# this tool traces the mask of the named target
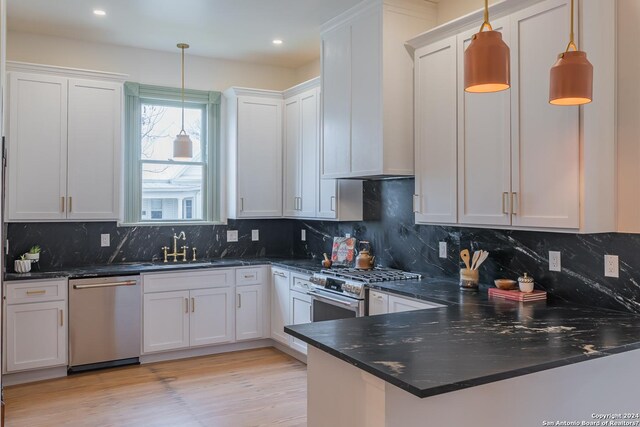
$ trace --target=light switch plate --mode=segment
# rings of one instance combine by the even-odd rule
[[[439,257],[442,258],[447,258],[447,242],[439,242]]]
[[[101,234],[101,247],[109,247],[110,245],[110,234]]]
[[[306,231],[307,230],[303,229],[301,231],[301,241],[306,241]]]
[[[255,229],[252,231],[251,237],[252,235],[252,241],[259,241],[259,230]]]
[[[238,242],[238,231],[236,230],[228,230],[227,233],[227,242]]]
[[[605,261],[604,259],[605,269],[605,277],[609,277],[618,278],[619,276],[619,260],[617,255],[605,255]]]
[[[549,271],[561,272],[561,252],[557,251],[549,251]]]

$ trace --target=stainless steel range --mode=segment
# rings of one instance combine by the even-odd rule
[[[308,292],[312,297],[312,321],[332,320],[346,318],[367,316],[368,308],[368,293],[367,284],[379,282],[403,280],[420,279],[421,275],[388,268],[377,268],[370,270],[361,270],[353,268],[335,268],[328,270],[323,270],[319,273],[314,274],[310,280],[315,286]]]

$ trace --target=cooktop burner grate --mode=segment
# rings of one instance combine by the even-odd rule
[[[391,281],[404,280],[419,279],[423,276],[419,274],[406,272],[401,270],[386,268],[375,268],[371,270],[364,270],[353,268],[335,268],[331,269],[324,269],[321,271],[324,275],[368,283]]]

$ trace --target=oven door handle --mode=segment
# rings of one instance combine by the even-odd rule
[[[319,293],[315,291],[309,291],[308,294],[313,298],[318,300],[327,302],[334,305],[338,305],[353,309],[357,303],[354,303],[333,298],[327,296]]]

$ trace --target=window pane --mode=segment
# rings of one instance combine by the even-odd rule
[[[167,160],[173,158],[173,141],[181,129],[181,106],[167,106],[144,103],[140,106],[142,110],[141,160]],[[200,108],[193,108],[185,107],[185,130],[193,142],[193,161],[203,161],[201,153],[202,115],[204,111]]]
[[[142,205],[141,220],[161,220],[165,221],[184,220],[203,220],[203,166],[197,165],[192,166],[164,164],[152,164],[142,163]]]

